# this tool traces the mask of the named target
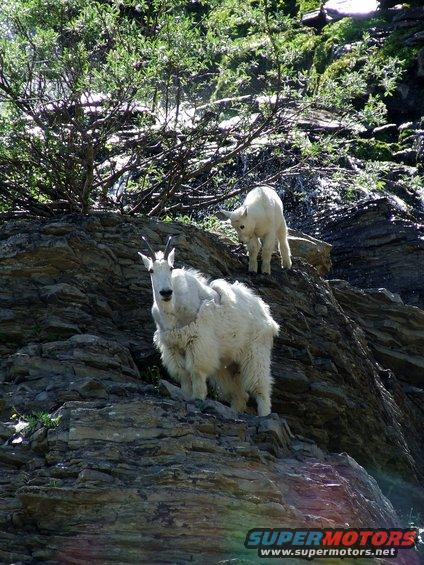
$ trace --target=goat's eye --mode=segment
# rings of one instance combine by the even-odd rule
[[[170,267],[170,271],[174,270],[173,269],[173,267]]]
[[[149,269],[149,273],[153,273],[155,271],[152,269],[153,268]]]
[[[244,229],[245,226],[244,225],[240,225],[240,229]]]

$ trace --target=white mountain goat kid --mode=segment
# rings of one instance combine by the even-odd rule
[[[148,256],[139,253],[151,276],[154,300],[152,313],[156,326],[154,342],[161,354],[162,362],[173,378],[180,382],[185,398],[205,400],[207,393],[207,380],[211,380],[225,399],[231,401],[232,407],[238,411],[244,411],[249,393],[256,399],[259,417],[270,414],[272,380],[270,369],[273,338],[278,334],[279,326],[272,318],[268,306],[246,286],[238,282],[230,284],[223,280],[216,280],[209,283],[198,271],[173,268],[175,249],[170,250],[170,237],[164,252],[154,252],[144,237],[149,252]]]
[[[271,273],[270,261],[277,242],[281,258],[281,264],[283,268],[291,268],[292,264],[288,238],[287,227],[283,212],[283,204],[275,190],[266,186],[260,186],[251,190],[247,195],[243,204],[232,212],[224,210],[221,211],[223,215],[231,220],[231,224],[237,232],[239,240],[247,246],[249,258],[249,271],[257,273],[258,267],[258,254],[262,243],[262,273],[267,274]]]

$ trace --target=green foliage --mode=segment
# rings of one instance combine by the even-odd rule
[[[318,75],[322,74],[330,63],[332,58],[333,46],[331,41],[323,41],[321,40],[316,47],[314,52],[312,65],[313,69]]]
[[[269,39],[276,25],[276,13],[269,14],[265,2],[208,1],[201,26],[189,4],[176,0],[138,3],[131,0],[110,3],[73,0],[62,2],[35,0],[5,0],[0,19],[0,171],[4,180],[0,190],[0,202],[21,207],[48,203],[64,197],[74,208],[87,212],[95,201],[106,201],[109,189],[129,170],[143,170],[142,182],[131,185],[147,192],[156,185],[166,186],[168,170],[177,185],[198,173],[187,169],[175,147],[174,138],[167,131],[171,124],[176,131],[186,128],[182,109],[249,89],[259,59],[268,59],[261,75],[262,85],[274,80],[275,50]],[[187,151],[187,162],[192,163],[196,146],[202,149],[210,134],[205,130],[205,139],[199,143],[202,132],[210,126],[216,132],[216,124],[225,117],[218,108],[217,112],[193,132],[193,147]],[[126,156],[121,158],[122,146],[119,137],[130,119],[139,130],[138,142],[129,147]],[[239,128],[249,127],[244,106],[241,102],[233,105],[233,116],[240,115]],[[151,158],[152,148],[162,147],[162,153],[156,160]],[[176,176],[173,158],[177,159],[182,172]]]
[[[362,123],[368,127],[381,125],[385,123],[387,114],[387,109],[384,103],[381,98],[377,95],[374,96],[370,94],[367,102],[364,106],[359,115]]]
[[[386,40],[381,50],[380,56],[384,59],[391,57],[396,57],[401,63],[404,69],[408,69],[415,63],[420,46],[410,46],[405,44],[404,39],[409,36],[414,32],[414,29],[409,28],[406,30],[401,30],[403,29],[393,31]],[[415,31],[421,31],[421,27],[417,27]]]
[[[413,134],[414,133],[412,129],[408,128],[402,128],[399,134],[399,141],[400,143],[404,143],[406,140],[410,139]]]
[[[0,210],[23,209],[46,215],[66,204],[66,210],[87,212],[93,208],[115,207],[125,212],[163,216],[189,212],[190,216],[231,194],[231,180],[225,178],[225,165],[231,163],[264,133],[286,135],[304,109],[314,106],[333,110],[368,128],[385,122],[385,97],[390,96],[416,50],[401,45],[403,31],[392,33],[382,48],[369,40],[368,29],[386,26],[383,18],[345,18],[325,26],[321,33],[301,26],[298,16],[321,5],[319,0],[244,0],[203,0],[198,3],[168,0],[106,2],[86,0],[4,0],[0,14]],[[335,140],[312,139],[304,143],[294,140],[302,158],[314,162],[320,155],[335,152]],[[289,119],[285,108],[295,106],[298,114]],[[207,229],[220,229],[209,223]],[[254,97],[262,94],[259,104]]]
[[[378,48],[368,44],[367,38],[362,42],[355,43],[350,51],[334,61],[325,69],[318,83],[317,94],[320,100],[342,111],[358,121],[367,125],[383,123],[386,112],[381,101],[384,97],[390,96],[394,91],[403,73],[402,65],[396,57],[382,58]],[[362,102],[362,108],[358,111],[357,107]],[[363,99],[367,100],[364,105]]]
[[[378,161],[365,161],[365,167],[359,174],[355,176],[355,183],[357,188],[368,191],[383,190],[386,186],[385,177],[387,173],[388,167],[386,163]]]
[[[141,378],[143,382],[154,385],[154,386],[158,386],[161,379],[161,375],[159,367],[155,366],[153,366],[146,368],[141,374]]]
[[[383,18],[379,17],[380,18],[359,18],[345,17],[333,23],[329,23],[323,30],[323,37],[335,44],[346,44],[363,39],[364,34],[368,34],[370,29],[376,27],[380,28],[385,26],[385,22]]]
[[[297,0],[297,5],[300,16],[301,15],[319,8],[322,4],[323,3],[319,0]]]
[[[210,215],[196,222],[197,225],[200,229],[221,235],[235,242],[237,241],[237,235],[235,231],[229,223],[222,221],[214,215]]]
[[[45,412],[34,412],[26,415],[16,412],[12,415],[12,419],[19,419],[23,422],[27,424],[26,429],[29,433],[39,426],[48,429],[57,427],[60,423],[61,419],[61,416],[53,417],[49,413]]]
[[[165,216],[163,220],[166,222],[171,222],[176,221],[186,225],[192,225],[200,229],[224,236],[236,242],[237,240],[237,236],[235,231],[230,224],[222,221],[215,215],[210,215],[202,219],[196,219],[191,216],[178,214],[174,216]]]
[[[411,175],[403,175],[399,180],[404,183],[409,189],[415,192],[419,195],[424,199],[424,176],[420,174],[415,174]]]
[[[282,43],[282,48],[285,55],[285,60],[290,62],[290,66],[292,69],[287,68],[285,72],[292,72],[295,70],[307,69],[311,67],[314,56],[314,51],[320,42],[320,38],[315,33],[312,29],[300,30],[292,27],[280,35],[280,40]]]

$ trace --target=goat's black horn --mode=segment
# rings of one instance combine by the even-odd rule
[[[169,254],[171,250],[172,235],[170,235],[167,240],[164,252],[164,259],[167,259]]]
[[[155,256],[155,253],[152,248],[150,244],[145,236],[141,236],[141,238],[145,244],[148,250],[150,257],[154,262],[156,258]]]

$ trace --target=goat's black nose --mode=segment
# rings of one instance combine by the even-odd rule
[[[172,293],[173,293],[172,289],[168,289],[166,290],[162,290],[160,291],[160,295],[165,298],[167,297],[171,297]]]

